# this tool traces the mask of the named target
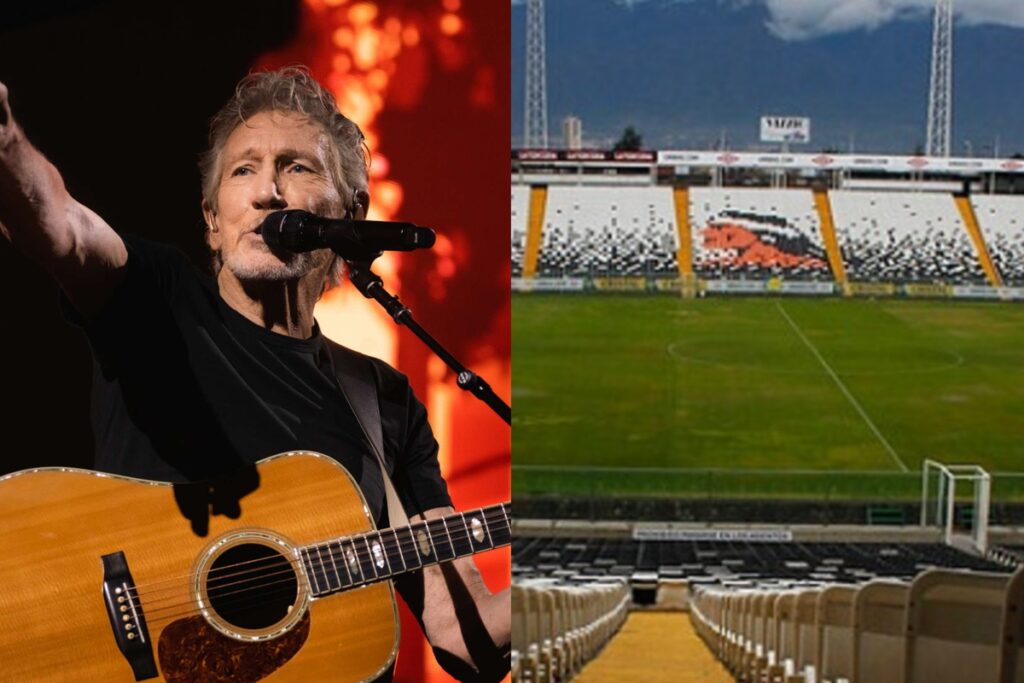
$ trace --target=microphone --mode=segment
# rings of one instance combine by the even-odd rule
[[[323,248],[330,248],[345,259],[359,261],[371,260],[384,251],[411,251],[432,246],[436,240],[434,230],[409,223],[326,218],[301,210],[285,210],[269,214],[257,230],[267,245],[272,248],[293,252],[306,252]]]

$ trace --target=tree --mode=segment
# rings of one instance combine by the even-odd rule
[[[621,136],[614,146],[612,151],[638,151],[642,149],[643,143],[642,136],[631,126],[626,127]]]

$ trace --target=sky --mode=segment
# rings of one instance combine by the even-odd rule
[[[930,20],[935,4],[935,0],[729,0],[729,4],[738,5],[763,4],[768,12],[767,29],[782,40],[810,40],[824,35],[863,30],[873,30],[893,21],[904,20]],[[1020,0],[956,0],[954,6],[955,15],[963,26],[985,24],[1024,28],[1024,3]],[[622,4],[634,4],[645,0],[633,0]]]
[[[707,148],[724,136],[731,149],[757,146],[757,123],[761,114],[804,115],[812,117],[812,147],[907,154],[924,142],[934,0],[547,0],[549,132],[559,140],[561,119],[570,113],[583,118],[585,144],[601,147],[613,141],[627,124],[639,128],[650,148]],[[1024,68],[1024,0],[955,0],[953,152],[964,156],[1024,152],[1024,97],[1020,83]],[[525,11],[523,0],[512,1],[513,147],[522,138]]]

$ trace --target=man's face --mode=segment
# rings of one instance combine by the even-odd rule
[[[301,209],[320,215],[340,216],[341,201],[329,174],[327,163],[327,137],[322,128],[301,114],[276,112],[260,112],[236,127],[229,137],[222,153],[217,212],[205,210],[210,232],[210,247],[220,253],[224,267],[239,280],[283,280],[299,278],[327,264],[333,258],[329,251],[292,254],[271,251],[255,231],[269,213],[285,209]]]

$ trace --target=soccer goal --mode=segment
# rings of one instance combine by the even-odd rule
[[[987,549],[987,539],[991,486],[991,477],[982,467],[974,465],[947,465],[931,460],[925,460],[922,473],[921,526],[937,527],[943,530],[946,544],[984,555]]]

